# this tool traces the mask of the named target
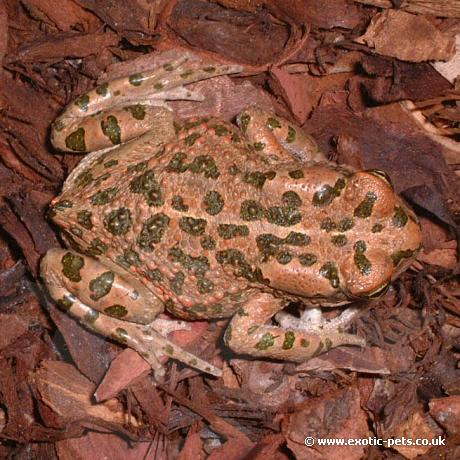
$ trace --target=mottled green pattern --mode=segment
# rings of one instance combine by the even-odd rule
[[[84,265],[84,261],[83,257],[74,254],[68,251],[61,259],[63,275],[71,281],[74,282],[79,282],[82,280],[80,271]]]
[[[80,127],[75,131],[68,135],[65,140],[65,144],[67,148],[73,151],[83,152],[86,151],[85,136],[85,132],[84,128]]]
[[[211,215],[215,215],[219,214],[222,210],[224,206],[224,200],[222,196],[219,192],[213,190],[207,192],[203,199],[203,205],[206,212]]]
[[[155,174],[153,170],[147,170],[137,177],[132,180],[129,187],[132,192],[138,194],[142,194],[145,198],[149,206],[153,206],[158,207],[164,205],[164,198],[162,189],[159,183],[156,179]]]
[[[117,145],[121,143],[121,128],[116,117],[110,114],[106,119],[101,121],[101,128],[104,135],[109,138],[109,139],[113,145]]]
[[[170,218],[166,214],[162,213],[157,213],[146,220],[143,224],[141,232],[137,240],[138,245],[144,250],[151,251],[153,247],[153,244],[156,244],[160,242],[170,222]]]
[[[109,294],[113,284],[115,278],[115,274],[111,271],[106,271],[94,279],[89,282],[89,288],[92,293],[90,295],[91,299],[96,301]]]
[[[122,207],[109,212],[105,216],[103,222],[104,228],[113,235],[118,236],[126,234],[130,229],[132,225],[131,214],[130,210],[126,208]]]

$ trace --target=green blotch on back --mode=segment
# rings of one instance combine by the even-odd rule
[[[111,271],[108,271],[103,273],[94,279],[89,282],[89,288],[92,294],[90,294],[90,298],[96,301],[107,295],[110,291],[112,287],[115,278],[115,274]]]
[[[59,299],[56,301],[59,306],[66,311],[70,309],[75,301],[75,297],[69,294],[65,294],[61,299]]]
[[[63,130],[65,126],[65,125],[62,119],[58,119],[54,121],[52,126],[55,131],[59,132]]]
[[[304,178],[304,173],[302,170],[298,169],[296,170],[289,171],[288,175],[292,178],[297,180],[298,179]]]
[[[332,236],[331,240],[332,244],[338,247],[342,247],[346,245],[347,243],[347,237],[343,234],[338,234],[340,235],[336,235]]]
[[[223,136],[228,134],[229,132],[227,128],[223,125],[214,125],[210,127],[213,128],[216,135],[219,136]]]
[[[214,239],[210,236],[209,235],[205,235],[200,238],[200,243],[203,249],[207,250],[211,250],[215,249],[216,245],[216,243]]]
[[[124,235],[129,231],[132,226],[131,213],[129,209],[122,207],[109,212],[105,216],[103,222],[104,227],[107,231],[116,236]]]
[[[249,326],[247,333],[249,335],[253,334],[259,327],[258,325],[254,325],[250,327]]]
[[[83,227],[88,230],[92,229],[93,225],[92,221],[91,220],[92,214],[91,212],[86,210],[82,210],[77,213],[77,222]]]
[[[84,187],[88,185],[93,181],[93,177],[91,172],[87,170],[85,170],[76,177],[74,184],[79,187]]]
[[[156,179],[155,174],[153,170],[148,170],[132,180],[129,187],[132,192],[144,195],[149,206],[154,206],[156,207],[164,205],[164,199],[162,190],[160,185]]]
[[[69,200],[63,200],[56,202],[50,209],[50,210],[53,215],[57,213],[58,212],[64,211],[65,209],[69,209],[73,207],[73,203]]]
[[[238,237],[244,237],[249,235],[249,229],[246,225],[226,224],[219,224],[217,230],[220,237],[226,240]]]
[[[200,236],[204,234],[206,228],[207,222],[205,219],[200,218],[186,217],[182,217],[179,222],[179,227],[185,232],[191,235],[196,236]]]
[[[177,295],[181,295],[184,282],[185,282],[185,275],[182,271],[178,271],[170,281],[170,286],[172,291]]]
[[[288,131],[287,135],[286,140],[287,143],[291,143],[295,141],[296,137],[296,131],[292,126],[288,126]]]
[[[202,278],[197,280],[197,289],[200,294],[204,294],[212,292],[214,289],[214,284],[211,280],[204,278]]]
[[[305,253],[298,256],[299,262],[304,266],[310,266],[314,265],[317,261],[317,256],[311,253]]]
[[[163,276],[161,272],[157,267],[156,269],[148,270],[146,272],[146,276],[147,276],[149,280],[158,282],[163,280]]]
[[[193,173],[198,174],[202,173],[207,178],[217,179],[219,177],[220,173],[214,160],[211,156],[207,155],[199,155],[193,159],[193,160],[190,164],[188,169]]]
[[[118,160],[114,159],[112,159],[104,163],[104,168],[110,168],[114,166],[118,165]]]
[[[99,317],[99,313],[97,310],[91,309],[90,310],[86,312],[83,318],[83,320],[87,325],[91,325],[95,323],[95,322]]]
[[[243,177],[244,182],[254,186],[255,187],[261,189],[263,186],[267,178],[265,173],[258,171],[254,171],[252,172],[246,172]]]
[[[372,271],[372,265],[368,258],[362,253],[358,252],[355,252],[354,257],[354,262],[357,267],[362,274],[366,276],[370,275]]]
[[[127,172],[130,173],[144,172],[148,165],[147,161],[143,161],[138,163],[129,165],[127,168]]]
[[[323,341],[320,341],[317,348],[314,352],[313,355],[317,355],[321,353],[324,347],[324,345]]]
[[[104,309],[104,312],[108,315],[120,319],[124,317],[128,314],[128,312],[127,308],[121,305],[115,304]]]
[[[171,355],[175,354],[174,353],[174,349],[172,345],[168,344],[164,346],[163,349],[164,350],[166,354]]]
[[[126,343],[129,337],[129,335],[127,331],[123,328],[116,328],[112,335],[113,339],[118,341],[122,343]]]
[[[250,264],[246,260],[244,254],[239,250],[232,248],[229,249],[221,250],[216,253],[216,261],[220,264],[226,264],[235,267],[235,276],[240,277],[240,276],[245,278],[252,282],[259,282],[265,284],[269,284],[269,280],[265,279],[259,267],[253,269]]]
[[[307,339],[303,338],[300,341],[301,348],[302,347],[306,348],[310,346],[310,342]]]
[[[377,199],[377,195],[373,192],[367,192],[365,199],[362,201],[354,211],[354,216],[360,218],[366,218],[371,216],[374,204],[375,203]]]
[[[145,107],[144,105],[140,104],[135,104],[137,105],[132,105],[125,108],[125,110],[129,111],[131,113],[132,117],[136,119],[137,120],[143,120],[145,117],[146,112]]]
[[[331,204],[333,200],[341,194],[341,190],[345,187],[346,183],[343,178],[339,178],[333,186],[326,184],[320,187],[320,189],[315,192],[312,199],[312,204],[315,206],[322,207]]]
[[[265,143],[261,142],[257,142],[253,144],[253,146],[256,151],[260,151],[264,150],[265,146]]]
[[[268,222],[272,223],[279,226],[286,227],[295,225],[299,223],[302,219],[302,215],[300,211],[292,207],[286,207],[275,206],[268,208],[265,212],[265,216]]]
[[[266,350],[271,347],[275,344],[275,336],[274,336],[270,333],[264,333],[260,340],[255,346],[256,349],[262,351]]]
[[[281,251],[276,255],[276,259],[280,264],[285,265],[289,263],[293,258],[293,255],[288,251]]]
[[[397,206],[396,208],[395,206],[394,214],[392,219],[392,223],[395,227],[402,228],[407,224],[408,218],[408,217],[403,208],[399,206]]]
[[[108,89],[109,85],[108,83],[104,83],[100,85],[95,89],[96,94],[100,95],[104,97],[108,94]]]
[[[300,207],[302,203],[302,201],[300,197],[296,192],[292,191],[288,191],[282,194],[282,201],[285,206],[288,206],[296,208],[296,207]]]
[[[170,222],[170,218],[166,214],[162,213],[158,213],[148,218],[144,223],[140,234],[138,238],[137,237],[137,242],[142,249],[148,251],[152,251],[152,244],[156,244],[160,242]]]
[[[268,128],[272,130],[277,128],[281,128],[281,124],[280,123],[276,118],[270,117],[267,120],[266,124]]]
[[[185,204],[182,197],[178,195],[175,195],[171,200],[171,207],[176,210],[181,212],[185,212],[188,211],[189,207],[189,206]]]
[[[84,265],[84,261],[83,257],[74,254],[70,252],[68,252],[62,257],[61,261],[63,269],[63,275],[73,282],[80,282],[82,278],[80,272]]]
[[[118,191],[117,187],[113,187],[108,189],[100,191],[93,195],[90,199],[91,203],[94,205],[104,205],[109,203],[112,202],[116,195]]]
[[[311,241],[311,238],[307,235],[299,232],[295,232],[291,231],[284,239],[284,243],[289,245],[296,246],[304,246],[308,245]]]
[[[164,70],[168,71],[169,72],[173,71],[174,69],[173,65],[171,63],[167,63],[163,65]]]
[[[91,243],[86,252],[90,255],[94,257],[100,255],[104,253],[108,250],[108,246],[102,241],[98,238],[94,238],[91,242]]]
[[[403,250],[397,251],[391,254],[392,262],[393,260],[393,265],[396,266],[399,264],[402,259],[409,258],[413,257],[415,251],[408,249],[407,250]]]
[[[326,262],[320,269],[319,271],[320,275],[329,280],[332,287],[334,288],[338,288],[340,283],[339,280],[338,272],[337,268],[335,264],[331,262]]]
[[[121,129],[119,125],[116,117],[110,114],[106,119],[101,121],[101,128],[104,135],[109,138],[109,139],[113,145],[117,145],[121,143]]]
[[[88,94],[85,94],[75,100],[74,105],[75,105],[80,108],[80,110],[86,112],[88,109],[90,99]]]
[[[211,215],[215,215],[219,214],[222,210],[224,206],[224,200],[219,192],[212,190],[213,191],[208,191],[203,199],[203,205],[206,212]]]
[[[241,203],[240,214],[241,218],[245,221],[253,221],[260,220],[264,215],[264,209],[261,204],[253,200],[246,200]]]
[[[382,224],[377,223],[373,225],[372,230],[371,228],[372,233],[378,233],[382,231],[383,229],[384,228]]]
[[[337,226],[337,230],[341,232],[344,232],[349,230],[353,228],[354,227],[354,223],[353,219],[349,218],[345,218],[338,222]]]
[[[195,257],[185,253],[184,251],[177,246],[171,247],[168,252],[168,256],[175,262],[179,262],[183,267],[189,271],[191,271],[198,277],[202,278],[206,273],[210,267],[208,259],[204,256],[199,256]]]
[[[137,73],[129,76],[129,83],[134,86],[140,86],[143,82],[145,78],[142,73]]]
[[[139,254],[135,251],[131,249],[125,249],[122,255],[117,256],[115,260],[117,264],[127,269],[129,269],[132,265],[137,266],[141,265],[140,264],[140,259]]]
[[[217,179],[219,177],[220,173],[214,160],[210,155],[200,155],[195,157],[190,164],[184,163],[187,156],[185,152],[177,152],[166,167],[167,172],[183,173],[189,171],[195,174],[203,174],[207,178]]]
[[[84,128],[80,127],[75,131],[68,135],[65,140],[65,144],[67,148],[73,151],[83,152],[86,151],[85,138],[85,132]]]
[[[241,113],[240,120],[241,130],[245,133],[247,129],[251,119],[250,115],[246,113],[242,114]]]
[[[181,78],[186,79],[191,76],[193,75],[193,71],[189,69],[182,73],[180,75]]]
[[[197,139],[201,138],[201,134],[197,132],[196,132],[187,136],[184,140],[185,145],[189,146],[190,147],[194,145]]]
[[[285,338],[283,344],[282,343],[282,348],[285,350],[291,349],[293,347],[295,340],[295,333],[291,331],[287,331],[285,334]]]

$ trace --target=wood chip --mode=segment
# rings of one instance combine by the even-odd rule
[[[354,40],[358,43],[366,44],[380,54],[395,57],[402,60],[413,62],[421,62],[429,60],[449,60],[455,54],[455,41],[453,36],[443,33],[424,17],[414,15],[398,10],[388,10],[374,16],[365,34]]]

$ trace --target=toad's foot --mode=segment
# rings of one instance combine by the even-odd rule
[[[285,312],[280,312],[276,314],[275,318],[280,325],[285,328],[292,328],[298,330],[309,330],[313,331],[324,330],[343,330],[353,319],[360,310],[356,308],[348,308],[335,318],[331,319],[327,319],[322,316],[322,312],[320,308],[306,308],[302,313],[300,318],[295,317]]]
[[[312,357],[342,345],[350,345],[365,346],[365,340],[355,335],[344,333],[342,327],[356,313],[352,310],[346,313],[338,319],[328,322],[323,320],[317,311],[309,312],[300,319],[287,315],[279,315],[279,311],[283,308],[283,301],[275,298],[267,293],[259,293],[248,301],[248,305],[237,312],[228,326],[225,336],[226,343],[236,352],[262,357],[267,357],[299,362],[305,361]],[[274,326],[266,322],[276,313],[281,326]]]
[[[136,138],[150,130],[158,121],[165,111],[170,112],[165,107],[165,100],[204,100],[201,95],[186,88],[188,84],[217,76],[241,72],[243,68],[237,65],[206,65],[197,68],[187,63],[191,56],[188,52],[182,58],[149,70],[112,80],[101,85],[76,99],[53,124],[51,132],[51,140],[55,148],[64,151],[83,152],[94,151],[124,143],[129,140]]]

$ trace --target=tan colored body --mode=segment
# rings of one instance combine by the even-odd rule
[[[161,336],[163,332],[150,328],[156,338],[144,340],[148,326],[137,326],[133,323],[150,324],[164,307],[175,316],[184,319],[234,317],[226,335],[226,342],[238,352],[298,361],[341,344],[363,344],[362,339],[337,330],[288,330],[265,323],[290,300],[299,299],[310,305],[343,303],[356,296],[369,296],[384,288],[411,259],[421,243],[420,229],[412,213],[394,193],[390,184],[380,172],[355,172],[326,162],[311,139],[282,119],[255,109],[249,109],[239,117],[240,132],[235,126],[214,120],[195,123],[175,134],[169,112],[165,109],[148,109],[156,122],[146,134],[112,150],[89,155],[66,181],[62,195],[53,202],[54,219],[65,231],[78,252],[54,250],[47,255],[42,265],[42,274],[53,296],[72,313],[100,332],[125,342],[142,352],[156,366],[159,355],[167,354],[209,372],[218,373],[216,369],[176,348]],[[58,146],[70,143],[60,139],[74,135],[64,128],[62,137],[54,130],[53,139]],[[62,123],[81,133],[87,118],[82,122]],[[99,117],[103,121],[111,116],[103,113]],[[101,147],[102,139],[91,142]],[[160,349],[152,350],[152,343]]]

